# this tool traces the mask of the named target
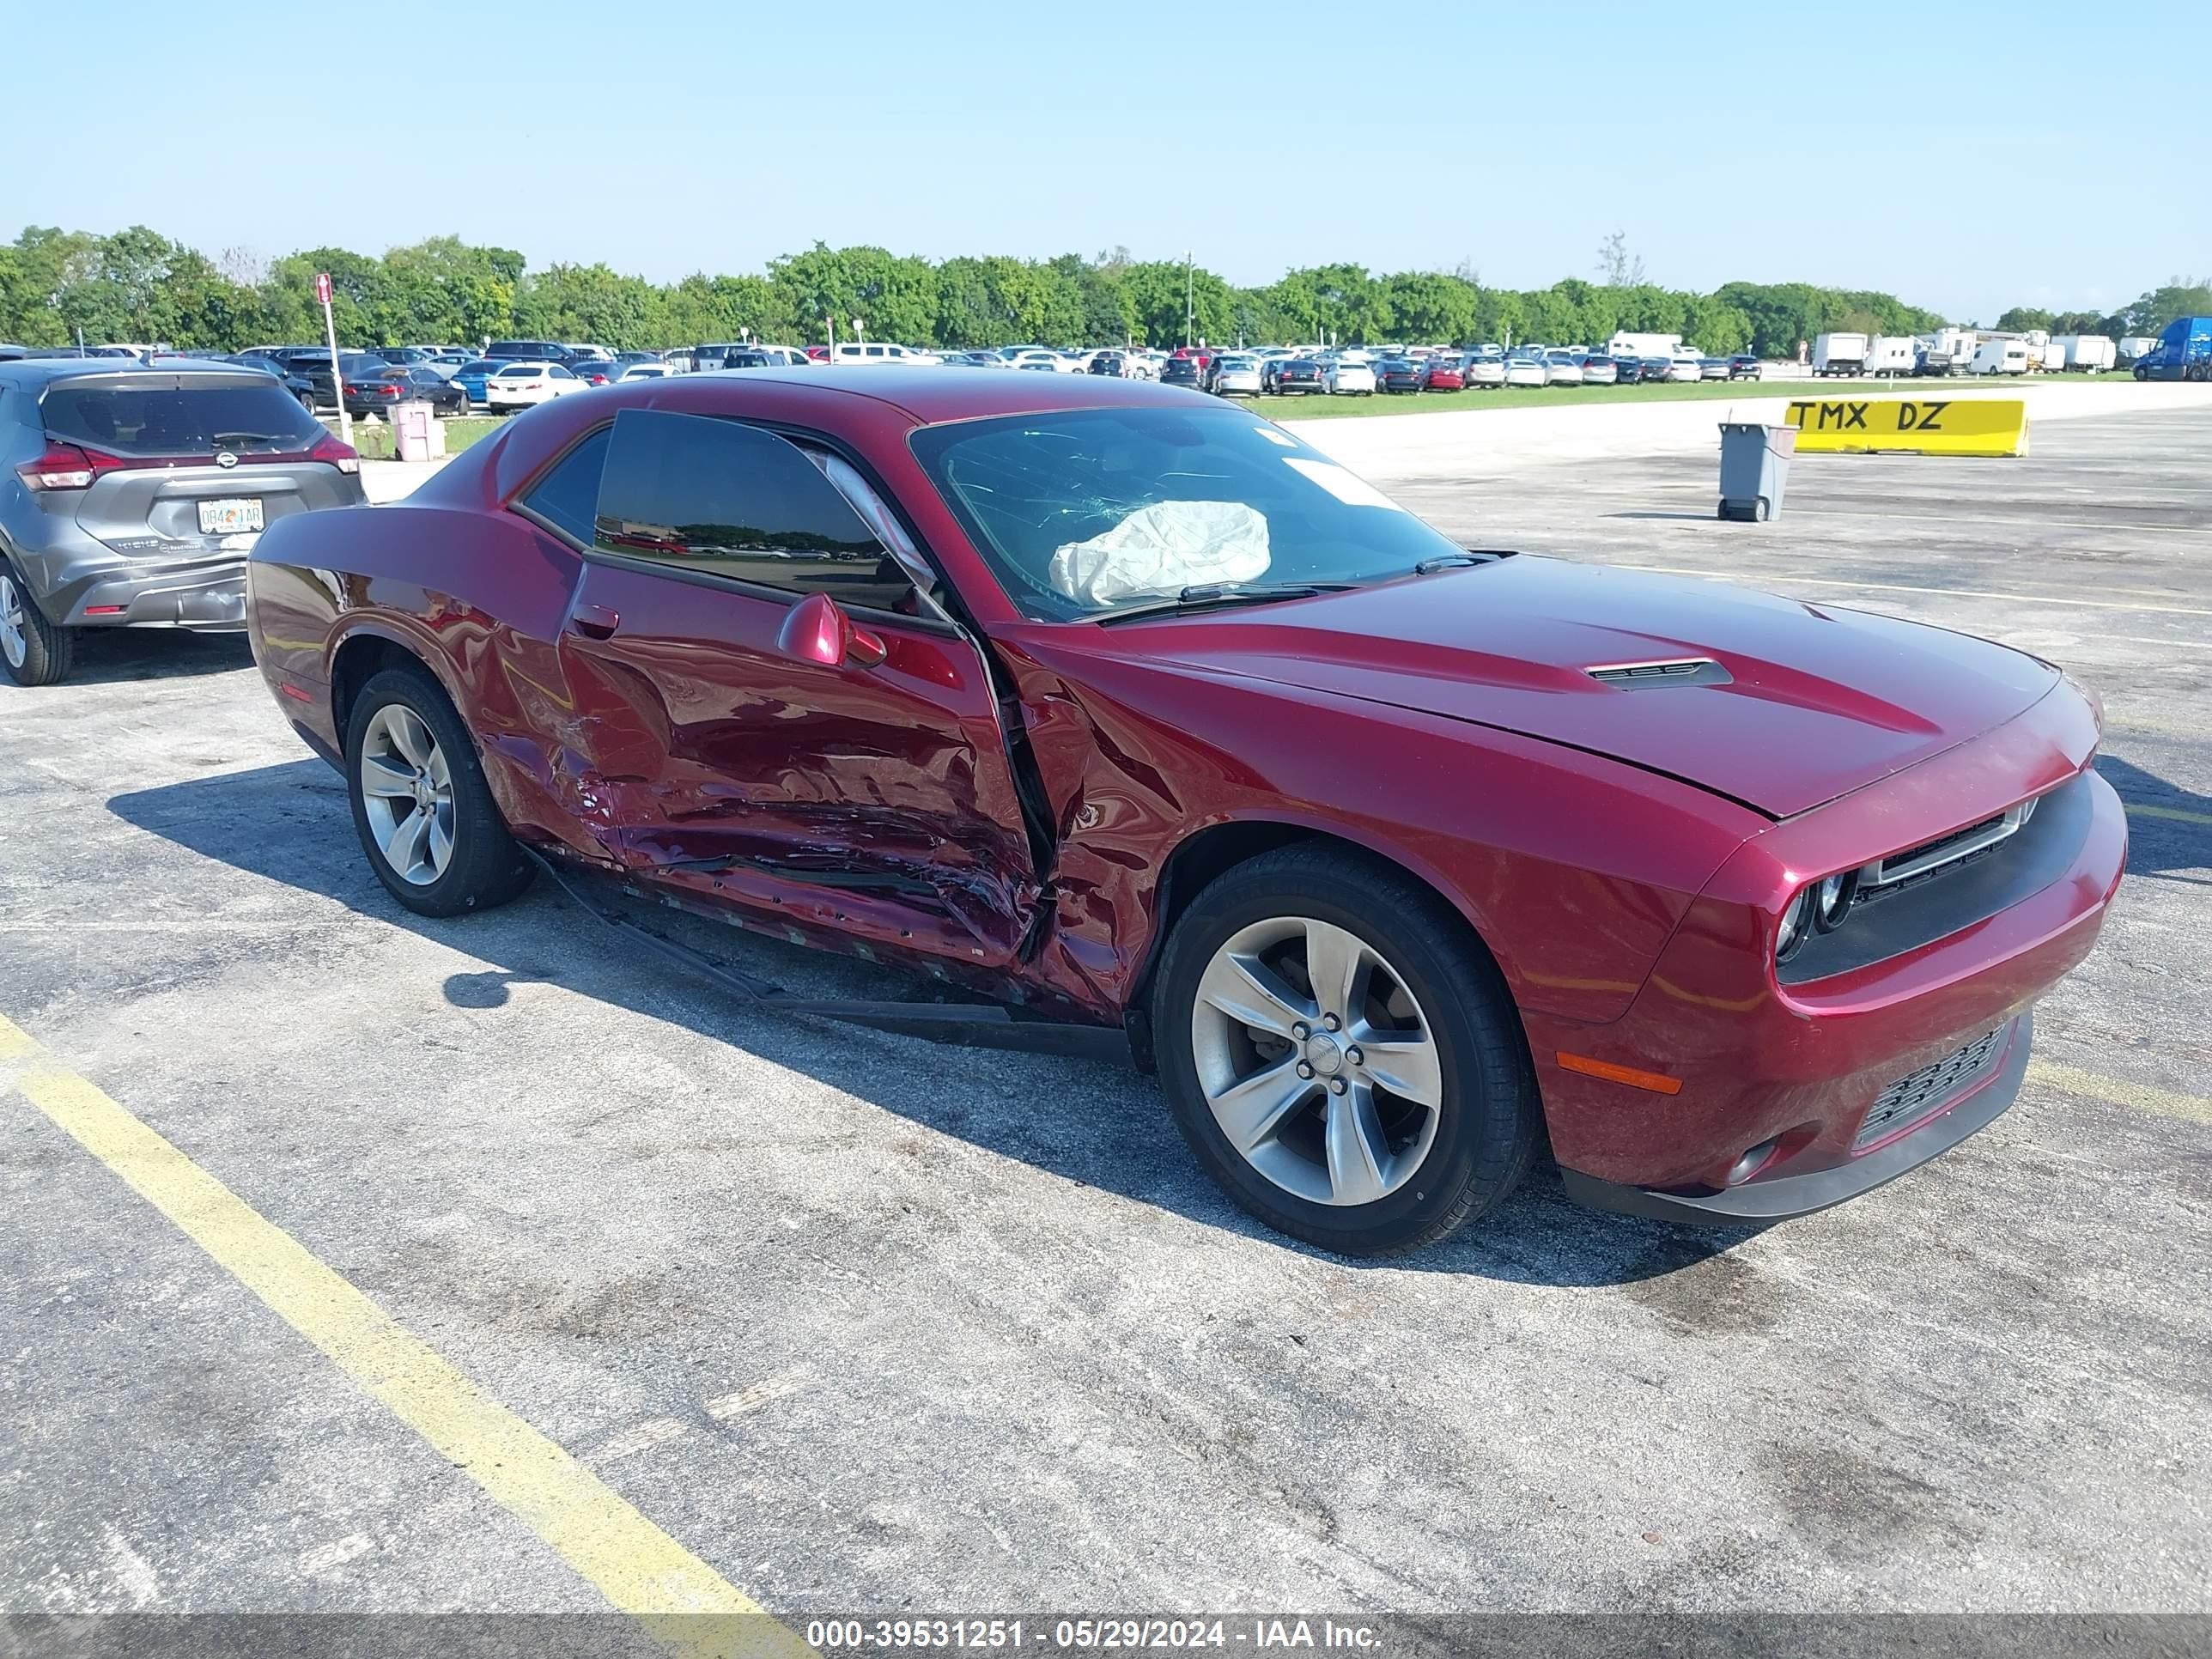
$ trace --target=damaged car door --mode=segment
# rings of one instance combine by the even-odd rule
[[[843,463],[770,430],[725,418],[627,409],[616,419],[599,483],[592,533],[558,647],[587,776],[574,779],[576,811],[607,853],[636,872],[838,932],[990,967],[1012,960],[1035,910],[1036,875],[992,685],[977,647],[931,603],[824,469]]]

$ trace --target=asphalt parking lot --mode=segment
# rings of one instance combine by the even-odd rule
[[[1700,1233],[1577,1210],[1541,1172],[1492,1224],[1408,1261],[1352,1264],[1263,1233],[1198,1175],[1151,1082],[1118,1070],[763,1018],[589,921],[548,885],[497,914],[433,923],[391,903],[356,846],[339,780],[286,732],[240,642],[140,636],[100,641],[68,685],[0,694],[0,1015],[28,1036],[0,1043],[0,1070],[29,1066],[27,1042],[134,1115],[726,1580],[791,1623],[823,1609],[2212,1610],[2212,409],[2050,422],[2021,461],[1802,457],[1777,523],[1717,524],[1709,453],[1377,477],[1468,542],[1729,579],[1992,635],[2062,662],[2105,697],[2103,769],[2131,808],[2131,868],[2097,955],[2042,1006],[2038,1066],[2011,1112],[1942,1161],[1855,1204],[1762,1233]],[[593,1581],[21,1095],[1,1094],[0,1612],[603,1609]],[[886,992],[865,969],[677,919],[667,927],[794,989]]]

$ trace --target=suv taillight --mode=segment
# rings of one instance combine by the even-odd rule
[[[329,464],[343,473],[357,474],[361,466],[357,451],[334,436],[326,434],[312,447],[307,455],[309,460]]]
[[[15,470],[27,488],[51,490],[87,489],[100,473],[122,466],[119,459],[49,438],[44,453],[38,459],[23,464]]]

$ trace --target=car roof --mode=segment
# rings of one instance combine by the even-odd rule
[[[14,385],[27,391],[40,390],[57,380],[135,377],[173,373],[211,374],[266,382],[270,378],[265,371],[222,360],[191,356],[162,357],[151,365],[136,359],[105,358],[66,358],[0,361],[0,384]]]
[[[919,424],[1081,409],[1128,406],[1220,407],[1213,398],[1146,382],[1089,375],[966,375],[947,373],[941,367],[882,365],[822,370],[769,368],[748,370],[738,383],[750,389],[782,384],[815,392],[830,390],[892,405]],[[678,378],[712,380],[714,376]]]

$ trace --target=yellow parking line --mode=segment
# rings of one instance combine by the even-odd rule
[[[2185,809],[2144,804],[2126,803],[2126,811],[2132,815],[2212,826],[2212,815]]]
[[[2027,1081],[2085,1097],[2156,1115],[2212,1125],[2212,1101],[2108,1077],[2038,1059],[2031,1060],[2027,1071]]]
[[[1972,515],[1905,514],[1886,511],[1871,513],[1816,507],[1792,508],[1793,516],[1809,518],[1830,517],[1887,520],[1926,523],[1984,525],[2007,528],[2027,526],[2076,527],[2108,532],[2142,531],[2166,533],[2212,534],[2212,526],[2172,526],[2102,521],[2080,521],[2039,517],[2030,520]]]
[[[1620,563],[1610,568],[1709,578],[1752,585],[1772,582],[1874,591],[1902,592],[1946,597],[1987,599],[2010,602],[2120,611],[2174,616],[2212,617],[2212,609],[2146,605],[2118,601],[2004,592],[1993,591],[1810,577],[1787,573],[1765,571],[1736,574],[1695,568]]]
[[[732,1656],[797,1656],[811,1652],[795,1635],[613,1491],[556,1443],[493,1399],[331,1268],[94,1084],[62,1068],[21,1029],[0,1017],[0,1058],[27,1061],[16,1079],[18,1091],[387,1408],[533,1530],[605,1596],[672,1650],[696,1659]]]

